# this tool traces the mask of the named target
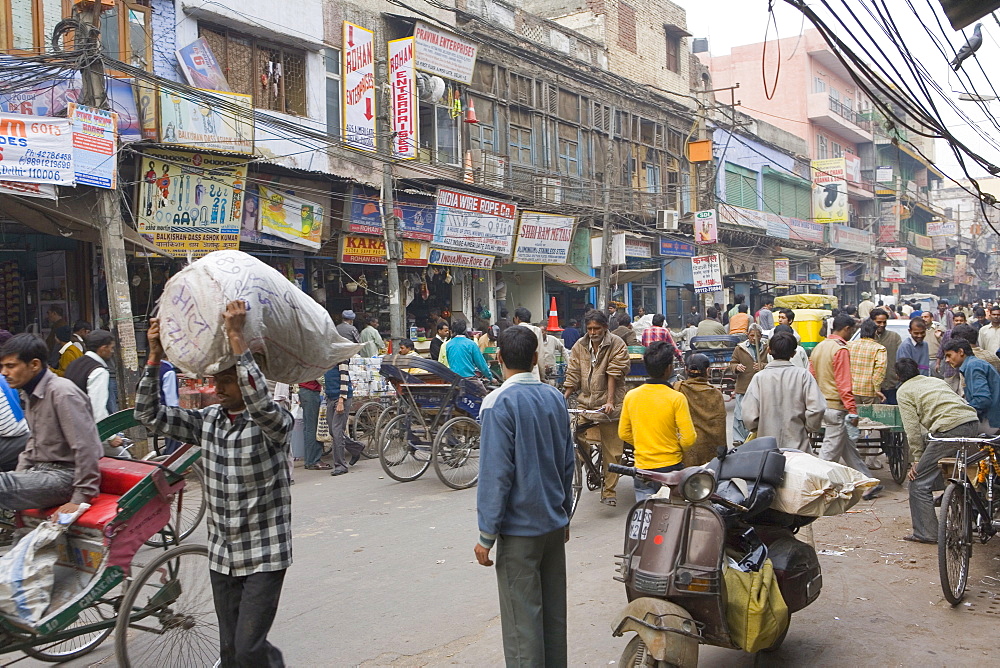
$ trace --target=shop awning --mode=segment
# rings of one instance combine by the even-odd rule
[[[73,215],[68,212],[54,208],[46,203],[30,201],[14,196],[9,196],[4,199],[4,212],[10,219],[44,234],[62,237],[89,243],[100,244],[100,230],[95,224]],[[125,243],[137,249],[167,257],[173,256],[144,238],[132,228],[125,226],[123,231]],[[90,203],[81,205],[86,207]]]
[[[598,277],[593,277],[584,273],[571,265],[549,265],[544,268],[544,274],[550,278],[579,289],[594,287],[598,285],[600,281]]]
[[[630,283],[651,275],[660,270],[657,268],[647,269],[620,270],[613,272],[611,279],[612,284],[619,285]]]

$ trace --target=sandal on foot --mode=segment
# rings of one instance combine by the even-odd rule
[[[617,503],[615,497],[601,498],[601,503],[612,507],[616,507]]]
[[[315,464],[307,464],[303,467],[307,470],[332,470],[333,467],[329,464],[325,462],[320,461]]]
[[[903,537],[904,541],[923,544],[937,544],[937,540],[926,540],[918,537],[912,534]]]

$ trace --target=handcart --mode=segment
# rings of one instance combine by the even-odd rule
[[[380,372],[394,386],[398,398],[397,413],[378,432],[379,458],[385,472],[396,481],[407,482],[417,479],[433,464],[438,477],[447,485],[455,489],[464,489],[477,484],[479,468],[479,410],[487,389],[478,379],[461,377],[440,362],[411,356],[386,355],[383,360]]]
[[[898,484],[903,484],[909,467],[909,447],[903,427],[898,406],[883,404],[857,405],[860,435],[856,442],[859,453],[863,456],[871,456],[885,453],[892,479]],[[823,430],[810,434],[811,443],[817,452],[823,439]]]

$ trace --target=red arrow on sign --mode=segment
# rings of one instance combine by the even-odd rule
[[[348,34],[348,45],[351,47],[355,46],[354,45],[353,34],[353,30],[354,26],[349,24],[348,29],[349,27]]]
[[[366,107],[365,118],[370,121],[373,117],[372,108],[372,97],[368,97],[366,100]]]

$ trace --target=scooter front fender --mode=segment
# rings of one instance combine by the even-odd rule
[[[635,632],[642,640],[651,656],[658,661],[663,661],[681,668],[696,668],[698,661],[699,645],[702,639],[701,627],[684,608],[674,603],[656,598],[645,597],[635,599],[628,604],[617,617],[612,626],[616,637],[628,632]]]

